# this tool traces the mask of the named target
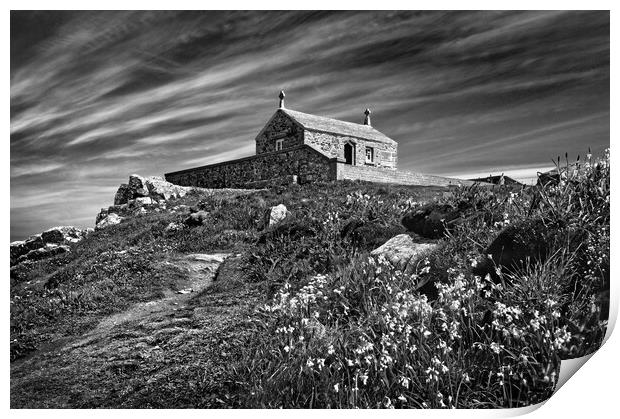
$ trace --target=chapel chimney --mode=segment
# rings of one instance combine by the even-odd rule
[[[279,107],[280,109],[284,108],[284,102],[285,94],[283,90],[281,90],[279,94],[279,99],[280,99],[279,103]]]
[[[364,112],[365,115],[364,124],[365,125],[371,126],[370,117],[371,112],[370,109],[367,108]]]

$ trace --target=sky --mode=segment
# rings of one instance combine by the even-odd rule
[[[372,126],[399,142],[398,169],[464,178],[503,173],[527,181],[537,172],[552,167],[552,159],[568,152],[570,160],[588,153],[599,154],[610,145],[610,12],[568,11],[436,11],[368,12],[120,11],[12,11],[10,34],[10,174],[11,240],[18,240],[57,225],[93,226],[97,211],[112,204],[115,191],[133,172],[147,176],[253,155],[255,137],[277,108],[279,90],[286,90],[286,108],[361,123],[365,107],[372,108]]]

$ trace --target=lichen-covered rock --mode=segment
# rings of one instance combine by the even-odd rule
[[[128,184],[121,184],[118,189],[115,195],[114,202],[115,205],[127,204],[128,200],[132,198],[131,194],[131,190]]]
[[[191,188],[184,187],[175,185],[164,180],[162,177],[153,176],[146,179],[146,186],[151,197],[166,200],[174,199],[184,197]]]
[[[98,223],[97,223],[95,228],[98,230],[104,228],[114,225],[118,224],[124,219],[115,213],[109,213],[107,216]]]
[[[190,227],[193,227],[202,225],[204,221],[208,219],[209,215],[206,211],[199,211],[191,214],[184,220],[184,224]]]
[[[402,270],[406,270],[411,265],[418,261],[421,256],[437,248],[437,244],[431,243],[417,243],[407,234],[401,234],[392,238],[370,253],[374,256],[382,256],[387,260],[395,267]]]
[[[268,211],[268,226],[272,226],[281,222],[288,216],[291,215],[284,204],[279,204],[279,205],[272,207]]]

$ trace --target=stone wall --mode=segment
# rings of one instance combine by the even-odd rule
[[[354,166],[345,164],[338,162],[336,168],[336,178],[339,180],[345,179],[354,180],[361,180],[379,183],[387,183],[407,185],[438,186],[462,185],[467,186],[475,183],[471,181],[423,174],[412,172],[363,166]]]
[[[353,144],[355,148],[355,152],[354,165],[365,167],[379,167],[395,169],[397,164],[397,145],[389,144],[340,135],[315,131],[305,130],[304,143],[312,145],[317,149],[330,156],[337,158],[342,161],[345,161],[344,150],[345,143]],[[367,146],[374,148],[374,164],[366,164],[365,151]]]
[[[257,155],[276,151],[276,140],[283,139],[283,150],[292,148],[303,144],[303,128],[283,113],[277,112],[256,138],[256,153]]]
[[[265,153],[260,155],[169,173],[164,176],[167,181],[181,186],[193,186],[211,188],[262,186],[269,181],[279,182],[296,180],[300,183],[315,181],[336,180],[336,160],[326,157],[306,144],[278,152]]]

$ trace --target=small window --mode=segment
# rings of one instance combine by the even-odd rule
[[[366,147],[366,163],[373,163],[374,161],[374,149],[371,147]]]
[[[280,140],[276,140],[276,151],[279,151],[283,149],[283,139],[278,139]]]

